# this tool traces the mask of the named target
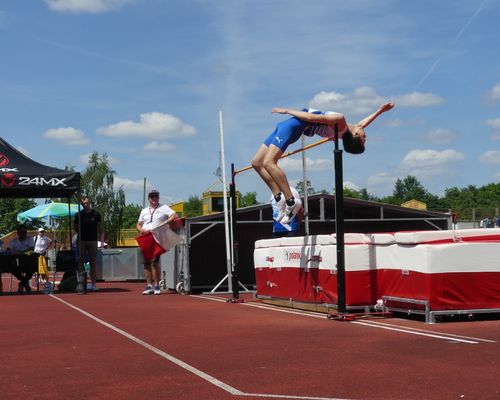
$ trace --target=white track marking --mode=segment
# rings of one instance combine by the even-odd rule
[[[469,339],[480,342],[492,343],[496,343],[496,341],[494,340],[485,339],[467,336],[461,335],[452,334],[450,333],[434,332],[434,333],[438,333],[442,335],[464,339]],[[371,323],[371,324],[387,326],[392,327],[400,327],[400,326],[372,320],[373,321],[366,321]],[[421,332],[432,332],[434,331],[424,330],[419,328],[407,327],[401,327],[407,330],[409,330]]]
[[[93,320],[123,336],[158,355],[164,358],[182,368],[192,373],[214,385],[234,395],[243,395],[244,393],[233,387],[228,385],[221,381],[184,362],[138,338],[104,321],[80,308],[73,305],[64,300],[63,300],[56,296],[51,296],[55,299],[61,302],[71,308],[79,312]]]
[[[363,321],[353,321],[350,323],[357,324],[367,326],[374,328],[384,329],[394,331],[412,334],[422,336],[434,338],[441,339],[449,341],[453,341],[470,344],[476,344],[479,342],[464,339],[460,339],[448,336],[439,335],[434,333],[423,332],[419,332],[406,329],[403,327],[393,327],[377,325],[366,321],[362,322]]]
[[[289,395],[269,394],[249,393],[245,393],[244,396],[255,397],[261,397],[278,398],[289,399],[310,400],[349,400],[347,399],[333,398],[321,397],[299,396]]]
[[[469,344],[476,344],[481,341],[482,342],[496,343],[496,341],[452,334],[445,333],[408,327],[404,327],[396,325],[367,320],[365,321],[350,321],[350,323],[383,329],[432,338]],[[317,318],[326,319],[325,315],[311,312],[286,309],[275,306],[252,303],[240,303],[244,305],[279,312]],[[226,302],[226,299],[220,298],[214,298],[206,296],[192,296],[214,301]]]
[[[171,355],[130,334],[115,326],[64,300],[54,295],[49,296],[100,324],[108,328],[132,341],[150,351],[169,361],[185,370],[190,372],[211,384],[235,396],[240,396],[268,398],[306,400],[353,400],[351,399],[326,397],[300,396],[290,395],[255,393],[246,393],[239,390],[198,369]]]

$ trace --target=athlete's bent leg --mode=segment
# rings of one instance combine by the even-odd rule
[[[263,144],[259,149],[255,155],[252,160],[252,166],[255,170],[261,177],[269,188],[274,196],[278,195],[282,191],[278,185],[264,167],[264,160],[269,149],[269,147]]]
[[[289,183],[286,176],[284,172],[278,165],[278,161],[283,154],[283,151],[275,145],[271,144],[268,149],[264,156],[263,163],[263,168],[268,174],[274,182],[278,187],[280,192],[282,192],[286,200],[293,199],[293,195],[290,189]]]

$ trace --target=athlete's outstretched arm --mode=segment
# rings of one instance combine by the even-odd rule
[[[369,125],[381,114],[390,110],[395,106],[395,102],[388,102],[379,107],[377,111],[370,115],[366,117],[355,125],[359,126],[364,129],[365,128]]]
[[[336,123],[345,123],[344,115],[338,113],[325,115],[312,113],[285,108],[273,108],[272,113],[287,114],[309,123],[318,123],[323,124],[332,125]]]

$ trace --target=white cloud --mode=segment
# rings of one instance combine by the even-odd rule
[[[449,129],[442,129],[438,128],[430,131],[425,134],[424,133],[424,138],[428,141],[434,144],[446,144],[451,143],[456,136],[455,132],[453,130]]]
[[[491,129],[492,127],[493,132],[491,136],[491,139],[494,141],[500,141],[500,118],[496,118],[498,119],[493,119],[487,120],[487,124]]]
[[[495,151],[491,150],[493,151],[487,151],[480,156],[479,159],[482,163],[491,164],[500,164],[500,151]]]
[[[114,137],[141,137],[155,139],[168,139],[180,137],[187,137],[195,135],[198,131],[192,126],[184,123],[178,118],[174,116],[157,112],[145,113],[140,115],[140,122],[126,121],[98,128],[96,131],[99,135]]]
[[[135,0],[44,0],[50,10],[61,12],[80,13],[92,13],[96,14],[105,12],[120,8],[125,5]]]
[[[307,170],[316,171],[324,171],[328,170],[333,171],[333,162],[328,159],[311,159],[306,157]],[[302,171],[303,169],[302,159],[292,158],[283,158],[279,163],[281,168],[288,172],[297,171]]]
[[[442,151],[428,150],[412,150],[405,156],[400,165],[402,172],[417,176],[424,177],[442,175],[447,175],[454,172],[453,165],[458,162],[464,160],[465,156],[455,150],[447,149]]]
[[[384,196],[391,192],[397,179],[397,177],[389,174],[385,172],[381,172],[367,178],[366,185],[367,183],[367,190],[368,192],[378,196]]]
[[[165,142],[164,142],[153,141],[143,146],[144,151],[159,152],[166,152],[175,149],[175,145]]]
[[[136,180],[132,180],[127,178],[123,178],[116,176],[114,179],[114,186],[116,189],[121,187],[125,190],[138,191],[143,191],[144,189],[144,180],[142,179]],[[146,182],[146,191],[153,189],[153,185],[149,184],[151,183]]]
[[[500,130],[500,118],[496,118],[498,119],[491,119],[487,120],[487,125],[492,128],[492,129],[496,131],[496,130]]]
[[[397,96],[394,99],[396,106],[403,107],[427,107],[437,105],[443,103],[443,98],[437,95],[431,93],[427,93],[413,92],[413,93]]]
[[[361,189],[360,187],[352,182],[348,181],[344,181],[344,188],[347,188],[356,191],[360,191]]]
[[[83,131],[70,127],[62,127],[60,128],[55,128],[47,130],[43,135],[45,138],[58,141],[66,145],[85,145],[90,142]]]
[[[488,93],[488,95],[489,99],[496,102],[496,101],[500,101],[500,84],[496,84]]]
[[[323,91],[315,95],[308,103],[310,107],[326,111],[331,110],[349,114],[359,115],[372,113],[382,104],[392,99],[396,102],[396,107],[425,107],[437,105],[444,101],[441,97],[431,93],[422,93],[418,92],[390,97],[381,97],[372,87],[364,86],[356,89],[351,93],[344,94],[335,92],[329,92]]]
[[[397,177],[389,175],[389,174],[385,172],[381,172],[371,176],[367,178],[367,183],[369,187],[386,186],[393,186],[397,179]]]
[[[493,178],[495,181],[496,182],[500,182],[500,172],[499,172],[493,176]]]
[[[135,203],[142,203],[144,196],[144,179],[140,179],[136,180],[126,178],[116,177],[114,179],[114,189],[116,190],[122,188],[125,192],[129,192],[135,194],[131,197],[135,198]],[[170,204],[174,203],[174,199],[170,196],[162,195],[162,188],[151,183],[147,179],[146,184],[146,194],[153,189],[159,190],[160,194],[160,202],[163,204]],[[146,202],[147,205],[147,199]]]
[[[361,87],[356,89],[352,93],[344,94],[333,92],[327,92],[323,91],[315,95],[312,100],[307,104],[311,107],[322,110],[329,110],[358,115],[361,114],[367,114],[374,111],[383,103],[387,100],[378,95],[374,89],[370,87]]]

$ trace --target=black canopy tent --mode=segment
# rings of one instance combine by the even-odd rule
[[[14,148],[2,138],[0,138],[0,198],[67,198],[69,207],[71,195],[80,191],[80,174],[77,172],[58,169],[41,164],[29,158]],[[71,228],[69,234],[71,244]]]
[[[11,198],[50,198],[57,197],[69,199],[72,195],[80,190],[80,173],[72,171],[67,171],[43,165],[29,158],[14,148],[2,138],[0,138],[0,198],[8,197]]]

